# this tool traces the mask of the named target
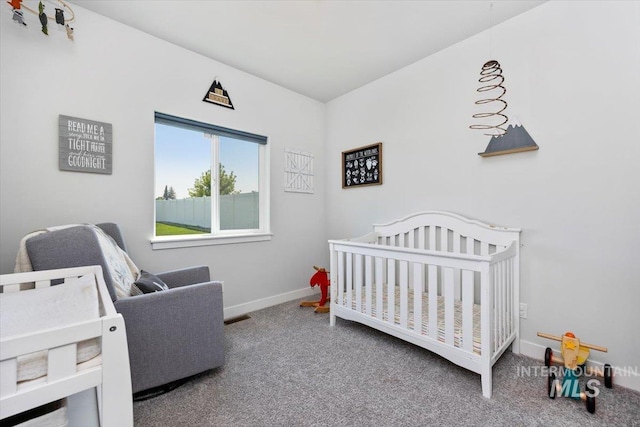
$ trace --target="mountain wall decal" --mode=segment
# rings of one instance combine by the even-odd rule
[[[485,157],[521,152],[538,150],[539,148],[527,131],[520,123],[516,123],[508,125],[506,134],[492,137],[487,147],[483,153],[478,153],[480,156]]]
[[[220,82],[215,79],[202,101],[216,104],[227,108],[234,109],[233,105],[226,90],[222,86]]]

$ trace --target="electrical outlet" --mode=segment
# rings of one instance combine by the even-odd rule
[[[519,310],[519,317],[525,319],[527,318],[528,311],[527,304],[523,303],[520,303]]]

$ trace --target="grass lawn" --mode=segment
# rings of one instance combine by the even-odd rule
[[[177,226],[156,222],[156,236],[176,235],[197,234],[202,234],[207,233],[206,231],[198,230]]]

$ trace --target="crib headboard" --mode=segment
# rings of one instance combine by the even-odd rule
[[[440,211],[428,211],[413,214],[398,220],[385,224],[374,224],[376,243],[401,247],[480,255],[488,255],[507,247],[515,241],[518,248],[520,244],[520,229],[497,226],[488,224],[452,213]]]

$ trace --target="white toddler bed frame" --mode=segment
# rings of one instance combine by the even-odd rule
[[[96,388],[98,407],[98,421],[102,427],[133,426],[131,378],[124,321],[121,315],[116,312],[106,287],[100,266],[84,267],[2,275],[0,285],[4,293],[21,291],[21,284],[35,283],[35,290],[27,290],[23,292],[36,292],[42,288],[47,288],[61,279],[63,283],[55,286],[65,286],[67,281],[87,275],[91,275],[97,288],[99,317],[93,319],[3,338],[0,347],[0,420],[92,388]],[[46,375],[42,378],[22,383],[18,380],[19,357],[46,350]],[[94,338],[101,340],[101,354],[96,357],[100,362],[81,370],[77,360],[77,343]],[[49,319],[42,319],[48,325]]]
[[[481,375],[483,396],[490,399],[492,392],[492,367],[510,344],[514,353],[519,354],[519,264],[520,230],[490,225],[450,213],[433,211],[414,214],[388,224],[374,225],[374,231],[360,238],[344,240],[329,240],[331,288],[330,325],[335,325],[336,317],[359,322],[434,352],[456,364]]]

